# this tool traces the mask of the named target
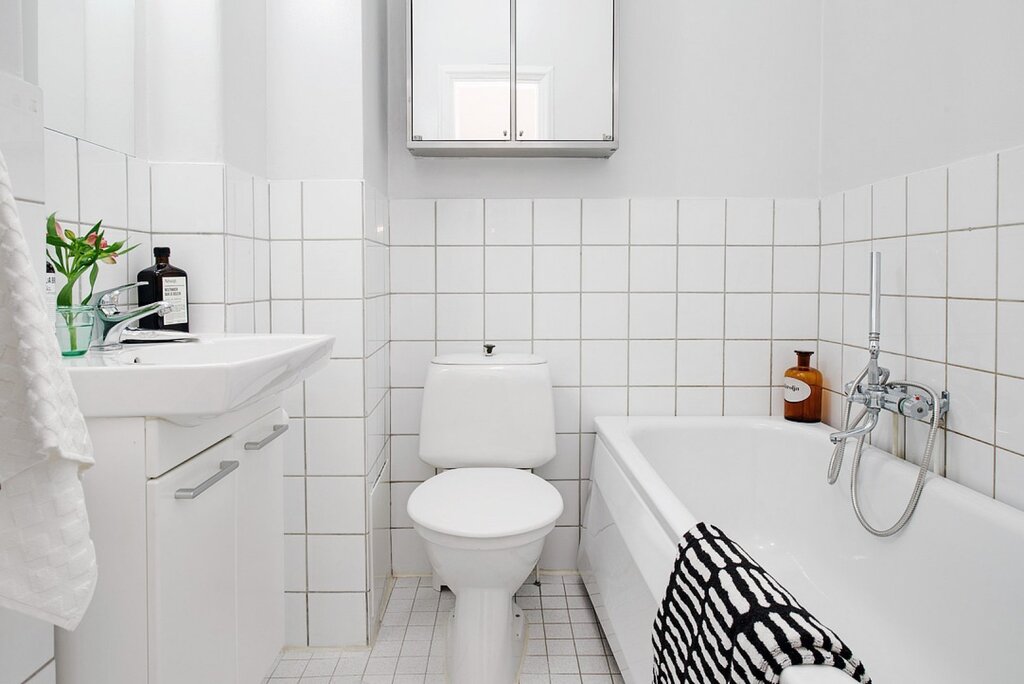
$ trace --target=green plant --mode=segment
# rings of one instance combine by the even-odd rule
[[[86,307],[90,302],[99,270],[100,263],[115,264],[117,258],[131,251],[136,245],[126,247],[126,241],[119,241],[109,244],[103,237],[102,221],[98,222],[83,235],[78,235],[72,230],[63,228],[55,218],[55,213],[47,217],[46,232],[46,244],[54,250],[47,250],[47,259],[57,272],[65,277],[66,283],[57,294],[57,307],[69,307],[74,305],[74,297],[75,285],[82,276],[88,273],[89,293],[81,299],[80,304]]]

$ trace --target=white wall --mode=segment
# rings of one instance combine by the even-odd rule
[[[820,0],[704,2],[696,0],[649,0],[645,2],[620,2],[620,150],[609,160],[414,159],[405,147],[405,0],[389,0],[390,138],[390,190],[392,197],[748,196],[813,197],[818,196],[820,40]]]
[[[224,162],[259,175],[266,176],[267,103],[266,52],[267,30],[266,0],[223,0],[222,35],[224,139]]]
[[[22,77],[24,72],[22,29],[22,6],[20,0],[8,0],[0,5],[0,70],[15,76]]]
[[[837,0],[824,0],[823,24],[822,175],[823,194],[951,162],[980,153],[998,151],[1024,142],[1024,6],[1019,0],[925,0],[844,2]]]
[[[330,179],[357,179],[362,177],[363,140],[362,113],[362,85],[361,0],[314,0],[296,3],[290,0],[267,0],[268,88],[268,176],[277,179],[313,178]]]
[[[362,0],[362,39],[363,51],[362,64],[363,86],[363,155],[364,177],[368,183],[386,194],[387,186],[388,108],[388,79],[387,46],[388,35],[386,3],[376,0]]]

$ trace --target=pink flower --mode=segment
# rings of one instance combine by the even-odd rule
[[[92,233],[87,236],[85,240],[87,244],[95,247],[97,237],[97,233]],[[104,239],[100,241],[99,249],[106,249],[108,245],[107,241]],[[111,261],[110,263],[115,263]]]
[[[112,254],[108,256],[101,259],[102,262],[109,264],[116,264],[116,254]]]

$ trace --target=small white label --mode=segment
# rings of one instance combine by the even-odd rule
[[[162,282],[163,290],[161,299],[171,306],[171,310],[164,315],[163,324],[170,325],[188,323],[187,294],[187,279],[183,277],[163,277]]]
[[[805,382],[799,379],[790,377],[784,378],[784,398],[786,402],[795,403],[803,401],[811,396],[811,387]]]

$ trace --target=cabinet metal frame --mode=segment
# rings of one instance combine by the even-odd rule
[[[516,119],[517,62],[516,41],[516,0],[506,0],[510,6],[510,139],[501,141],[414,140],[413,127],[413,3],[426,0],[406,0],[406,53],[407,147],[412,155],[426,157],[573,157],[608,158],[619,148],[619,0],[612,0],[612,131],[610,140],[564,140],[534,141],[518,140],[518,129]]]

